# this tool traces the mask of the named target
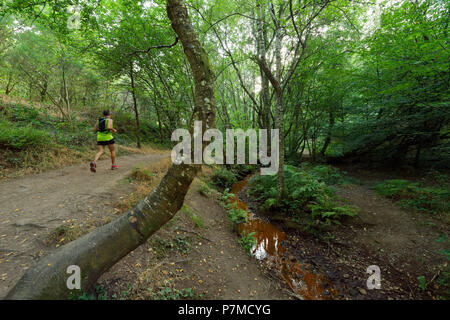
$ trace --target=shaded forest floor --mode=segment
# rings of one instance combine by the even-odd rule
[[[25,272],[30,267],[43,256],[47,255],[55,249],[116,218],[154,188],[162,177],[170,164],[168,151],[149,154],[138,154],[123,156],[118,159],[119,169],[111,172],[109,160],[100,160],[96,174],[90,173],[87,163],[4,181],[0,183],[0,298],[4,297]],[[199,182],[196,178],[187,196],[184,209],[145,244],[137,249],[117,264],[100,279],[97,292],[107,292],[108,299],[173,299],[177,298],[274,299],[285,299],[290,298],[279,282],[263,274],[256,261],[240,248],[231,224],[216,201],[218,194],[213,192],[209,198],[198,194]],[[87,297],[85,292],[74,299]]]
[[[438,251],[445,248],[443,243],[434,241],[443,233],[448,232],[448,225],[436,217],[399,208],[395,203],[376,194],[371,187],[381,180],[392,177],[344,168],[360,182],[335,188],[341,202],[359,206],[359,217],[331,230],[333,237],[326,242],[281,224],[273,223],[288,235],[283,245],[289,249],[289,259],[296,259],[326,277],[338,294],[337,299],[436,299],[440,292],[436,279],[445,263]],[[204,185],[211,175],[211,169],[206,167],[190,188],[183,208],[175,217],[144,244],[128,255],[100,278],[94,294],[81,293],[79,298],[116,299],[291,299],[295,296],[288,290],[288,285],[278,277],[276,271],[247,254],[239,244],[237,231],[218,202],[221,194],[212,189],[206,196]],[[0,183],[0,299],[4,296],[30,266],[56,248],[114,219],[134,205],[158,183],[171,163],[167,153],[129,155],[119,158],[120,170],[109,171],[109,160],[100,161],[98,174],[91,174],[85,164],[68,167]],[[378,290],[367,290],[366,283],[368,276],[366,270],[369,265],[378,265],[381,270],[382,288]],[[418,276],[424,276],[427,282],[426,290],[420,289]],[[252,207],[251,200],[245,198],[245,188],[241,193],[243,199]]]
[[[447,243],[437,241],[441,235],[449,233],[448,217],[423,213],[401,208],[391,200],[384,198],[371,189],[384,179],[403,178],[414,180],[414,177],[377,171],[359,170],[349,166],[344,168],[357,183],[335,187],[339,202],[358,207],[359,216],[333,228],[327,241],[318,241],[316,237],[306,235],[294,229],[279,225],[288,235],[287,245],[297,259],[313,265],[324,273],[339,293],[339,297],[345,299],[438,299],[446,291],[437,281],[444,271],[447,265],[445,257],[440,251],[448,248]],[[369,276],[366,269],[373,264],[379,266],[381,273],[381,290],[368,290],[366,283]],[[420,284],[419,277],[424,277],[424,282]]]
[[[212,189],[210,196],[204,196],[199,193],[203,178],[207,179],[209,170],[205,167],[201,176],[194,181],[186,197],[184,206],[172,221],[157,232],[148,242],[131,253],[101,277],[96,293],[105,294],[108,298],[121,299],[230,299],[234,300],[247,299],[291,299],[289,293],[281,282],[259,266],[258,261],[248,255],[239,245],[237,235],[223,208],[217,202],[219,194]]]

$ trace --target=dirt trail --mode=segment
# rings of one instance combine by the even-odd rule
[[[445,257],[439,252],[445,248],[445,243],[436,242],[442,232],[448,233],[448,227],[431,215],[400,208],[396,203],[377,194],[372,188],[380,181],[391,177],[364,171],[350,170],[352,177],[357,179],[360,183],[336,187],[336,193],[343,204],[358,206],[359,218],[349,220],[341,226],[336,226],[331,232],[333,236],[328,242],[322,242],[293,230],[289,234],[288,246],[295,252],[295,256],[299,259],[319,266],[338,291],[341,299],[438,299],[443,289],[437,285],[436,276],[445,268]],[[366,268],[372,264],[381,267],[381,290],[368,290],[366,283],[368,276]],[[425,276],[428,283],[426,290],[419,289],[418,276]]]
[[[43,240],[50,231],[69,221],[81,221],[113,212],[113,203],[131,187],[121,183],[136,165],[156,162],[168,156],[161,154],[135,154],[118,158],[119,170],[110,171],[110,160],[99,161],[97,174],[90,173],[87,163],[55,170],[36,175],[28,176],[0,183],[0,298],[3,298],[11,287],[38,258],[54,249],[44,245]]]
[[[48,241],[49,235],[62,227],[68,228],[75,227],[80,231],[87,232],[115,218],[122,212],[116,207],[137,191],[138,185],[132,180],[127,179],[134,167],[141,166],[151,171],[158,170],[168,159],[168,154],[158,154],[144,155],[128,155],[119,159],[120,170],[111,171],[109,160],[99,161],[97,174],[92,174],[86,164],[63,168],[40,174],[4,182],[0,186],[0,299],[2,299],[28,268],[34,265],[41,257],[46,255],[65,242],[59,243],[66,235],[57,237],[55,241]],[[146,285],[156,286],[161,281],[164,288],[173,278],[177,278],[176,286],[181,288],[191,288],[204,298],[229,299],[286,299],[290,298],[279,281],[266,276],[259,266],[257,260],[250,257],[238,244],[236,233],[222,208],[217,203],[216,196],[207,198],[198,194],[200,180],[196,179],[190,189],[185,202],[205,224],[201,229],[196,228],[191,219],[180,211],[173,220],[162,228],[144,244],[131,253],[105,273],[98,282],[110,291],[118,292],[117,296],[110,294],[108,298],[151,299],[156,297],[141,294],[148,288],[131,296],[123,297],[123,292],[129,292],[129,285],[138,286],[144,281]],[[155,260],[155,252],[161,249],[161,241],[176,241],[181,235],[190,249],[187,255],[181,254],[176,250],[169,256]],[[147,276],[153,279],[149,284],[142,279]],[[180,273],[181,277],[175,277],[173,273]]]

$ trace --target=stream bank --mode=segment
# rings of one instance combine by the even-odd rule
[[[234,184],[230,192],[234,194],[233,201],[238,209],[245,210],[249,215],[248,221],[237,226],[239,234],[245,233],[248,234],[253,233],[257,243],[251,248],[250,253],[253,257],[261,262],[264,267],[275,272],[290,289],[295,297],[304,300],[318,300],[335,299],[337,296],[337,291],[333,287],[325,275],[316,266],[303,262],[295,257],[291,249],[285,245],[290,236],[273,224],[266,218],[255,213],[243,199],[247,199],[246,194],[247,186],[251,176]]]
[[[437,225],[438,221],[422,213],[402,209],[390,200],[379,196],[371,188],[375,183],[358,178],[362,183],[336,186],[337,202],[359,206],[359,216],[332,227],[328,230],[329,236],[327,241],[321,240],[311,234],[303,232],[282,222],[271,220],[258,212],[258,207],[254,200],[247,196],[247,179],[235,185],[232,191],[236,195],[239,206],[249,212],[250,218],[248,223],[239,227],[241,231],[254,232],[258,243],[252,250],[253,257],[262,261],[263,267],[271,270],[290,288],[297,298],[308,299],[383,300],[440,299],[445,290],[436,279],[445,271],[446,262],[441,252],[445,249],[445,245],[437,240],[441,232],[439,228],[430,226],[430,218]],[[367,286],[367,281],[370,275],[367,271],[368,267],[374,265],[379,266],[381,273],[381,288],[369,290]],[[423,275],[427,280],[426,289],[422,288],[418,280]]]

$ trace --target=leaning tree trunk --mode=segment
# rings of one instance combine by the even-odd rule
[[[72,292],[66,286],[68,275],[66,271],[68,266],[75,265],[79,266],[81,271],[81,288],[88,291],[102,274],[130,252],[142,244],[154,233],[170,220],[182,206],[186,194],[192,181],[201,167],[200,165],[183,165],[172,165],[158,186],[142,201],[134,208],[114,221],[101,227],[86,235],[60,248],[50,255],[43,258],[25,274],[8,294],[6,299],[61,299],[68,298]],[[167,0],[167,11],[173,28],[181,41],[193,73],[195,85],[195,99],[194,118],[203,120],[203,126],[213,127],[215,118],[214,77],[207,55],[197,38],[183,0]]]

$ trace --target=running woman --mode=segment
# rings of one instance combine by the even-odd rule
[[[93,130],[93,131],[97,133],[97,138],[98,152],[95,156],[94,160],[90,164],[90,170],[95,173],[97,164],[96,163],[105,150],[105,146],[108,146],[111,154],[111,158],[112,164],[111,170],[118,169],[118,165],[115,164],[116,159],[115,146],[115,142],[112,133],[117,133],[117,130],[113,128],[113,121],[111,117],[111,111],[107,110],[103,112],[104,117],[98,119]]]

